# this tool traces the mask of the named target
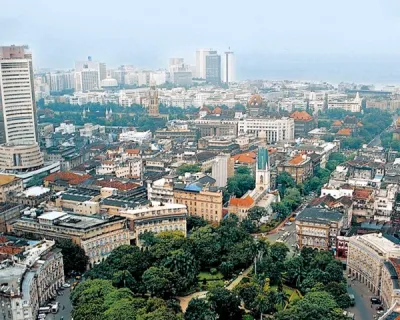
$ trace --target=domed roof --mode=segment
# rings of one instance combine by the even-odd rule
[[[263,101],[263,99],[259,94],[255,94],[251,96],[248,102],[249,105],[255,105],[253,106],[261,105]]]
[[[101,80],[101,87],[117,87],[118,85],[118,83],[116,79],[111,78],[108,78]]]

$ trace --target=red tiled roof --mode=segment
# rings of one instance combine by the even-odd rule
[[[56,172],[58,173],[53,173],[44,178],[45,181],[54,182],[58,180],[61,180],[66,182],[71,185],[75,185],[79,184],[92,177],[90,175],[86,174],[81,175],[70,172]]]
[[[342,128],[344,129],[340,129],[337,133],[338,135],[349,136],[351,135],[352,131],[350,128]]]
[[[304,159],[302,154],[297,154],[297,155],[293,157],[293,158],[288,161],[289,164],[293,165],[297,165],[303,162],[306,159]]]
[[[107,180],[109,181],[103,180],[99,180],[94,183],[97,185],[103,187],[116,188],[116,189],[124,191],[134,189],[140,186],[138,184],[130,182],[124,183],[120,181],[113,181]]]
[[[233,206],[246,207],[250,208],[253,203],[254,205],[254,200],[249,196],[244,197],[246,198],[234,198],[230,199],[229,204],[229,205]]]
[[[314,118],[305,111],[295,111],[289,116],[295,120],[300,121],[312,121],[313,119]]]
[[[335,126],[341,126],[342,125],[342,121],[338,120],[335,120],[332,125]]]
[[[367,189],[355,189],[353,195],[353,199],[368,199],[371,193],[371,191]]]
[[[126,153],[131,154],[139,154],[140,152],[140,150],[138,149],[128,149],[127,148]]]
[[[243,154],[235,156],[233,158],[235,162],[244,163],[251,164],[255,163],[256,160],[254,158],[247,156]]]

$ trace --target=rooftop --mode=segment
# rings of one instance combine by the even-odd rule
[[[305,111],[295,111],[289,116],[292,118],[297,121],[312,121],[313,119],[313,117]]]
[[[50,192],[50,189],[42,186],[34,186],[25,190],[23,193],[26,197],[37,197],[39,196],[47,193]]]
[[[393,254],[397,256],[400,256],[400,246],[397,244],[391,241],[385,237],[380,233],[369,233],[371,234],[367,234],[359,236],[354,236],[350,238],[350,241],[359,241],[368,245],[368,246],[373,247],[376,251],[380,251],[384,254],[389,254],[389,253]]]
[[[321,208],[306,208],[297,216],[296,220],[306,222],[314,222],[324,224],[329,224],[332,222],[336,222],[341,220],[343,215],[339,212],[334,210],[330,210]]]
[[[17,180],[19,180],[21,179],[13,175],[0,174],[0,186],[8,184]]]
[[[254,200],[249,196],[244,197],[246,198],[231,198],[229,202],[229,205],[232,206],[237,206],[250,208],[249,207],[254,204]]]

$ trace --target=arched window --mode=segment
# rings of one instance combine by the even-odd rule
[[[260,177],[260,183],[263,184],[264,182],[264,178],[262,174]]]

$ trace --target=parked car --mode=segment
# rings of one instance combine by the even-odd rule
[[[380,305],[375,308],[375,309],[379,311],[383,311],[384,309],[385,308],[381,305]]]
[[[372,304],[381,304],[381,300],[379,298],[375,297],[371,297],[371,299],[370,300]]]
[[[69,288],[72,286],[68,283],[64,283],[62,286],[65,288]]]

